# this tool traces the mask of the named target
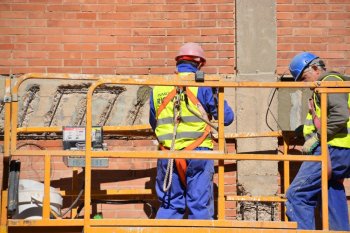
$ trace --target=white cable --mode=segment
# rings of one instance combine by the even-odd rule
[[[174,151],[176,135],[177,133],[177,129],[179,121],[181,118],[181,110],[180,95],[178,92],[174,100],[174,110],[173,108],[174,116],[174,127],[172,141],[170,151]],[[163,191],[166,192],[170,189],[172,183],[172,179],[173,169],[174,159],[168,159],[168,162],[165,176],[163,186]]]

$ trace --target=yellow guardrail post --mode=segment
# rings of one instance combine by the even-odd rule
[[[1,233],[7,233],[8,230],[7,225],[7,211],[8,191],[7,193],[8,188],[9,166],[10,159],[11,133],[11,100],[12,102],[11,93],[11,78],[6,76],[5,83],[5,94],[3,99],[4,105],[4,143],[3,160],[3,164],[1,194],[1,212],[0,210],[1,221],[0,225],[1,229]]]
[[[222,86],[220,89],[219,87],[218,98],[218,130],[218,135],[219,151],[225,151],[226,147],[225,143],[224,126],[224,89]],[[224,176],[224,160],[219,160],[218,163],[218,219],[221,220],[225,219],[225,198],[224,183],[225,185]]]
[[[44,222],[50,220],[50,180],[51,162],[51,157],[49,153],[47,152],[44,156],[44,188],[43,207],[43,214],[42,212],[43,220]]]
[[[328,154],[327,133],[327,93],[321,93],[321,155],[322,159],[321,166],[321,182],[322,204],[322,224],[323,230],[329,230],[329,223],[328,202]]]

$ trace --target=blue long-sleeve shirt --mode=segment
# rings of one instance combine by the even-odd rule
[[[214,117],[214,119],[218,119],[218,115],[212,89],[211,87],[199,87],[197,97],[199,101],[200,102],[207,113]],[[226,126],[230,125],[233,121],[234,119],[234,115],[233,111],[229,105],[228,104],[226,100],[224,102],[224,125]],[[156,126],[156,111],[154,107],[153,96],[153,92],[152,90],[150,97],[150,109],[149,122],[153,130],[155,130]],[[178,73],[179,72],[196,72],[197,70],[196,68],[189,64],[181,64],[177,66]]]

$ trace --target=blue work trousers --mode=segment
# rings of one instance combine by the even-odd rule
[[[298,222],[298,229],[307,229],[311,230],[315,229],[315,207],[321,205],[321,163],[317,162],[303,162],[300,169],[289,188],[287,192],[287,200],[286,204],[287,210],[287,215],[289,220]],[[328,180],[329,222],[330,230],[336,230],[349,231],[349,220],[346,196],[344,186],[340,180],[346,178],[350,177],[350,149],[328,146],[328,150],[330,155],[332,166],[332,177]],[[321,149],[319,145],[314,151],[314,155],[321,155]]]
[[[175,163],[173,168],[172,183],[170,189],[166,192],[163,191],[163,187],[164,179],[168,162],[168,159],[158,159],[157,166],[156,191],[161,205],[156,216],[157,219],[182,219],[185,213],[186,205],[188,209],[188,219],[213,219],[214,213],[213,185],[214,163],[212,160],[199,160],[187,159],[187,168],[186,177],[187,187],[184,187],[179,178]]]

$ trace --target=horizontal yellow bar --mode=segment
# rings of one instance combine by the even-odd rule
[[[166,227],[208,227],[213,228],[217,227],[238,228],[258,228],[265,229],[263,228],[286,229],[294,229],[298,226],[296,222],[265,221],[241,221],[219,220],[194,220],[182,219],[178,220],[162,219],[100,219],[96,220],[92,219],[90,221],[91,226],[105,226],[124,227],[149,227],[153,226]],[[83,219],[59,219],[37,220],[17,220],[10,219],[8,222],[8,226],[16,227],[29,226],[83,226],[84,222]]]
[[[137,151],[137,153],[130,151],[92,151],[92,157],[129,158],[177,158],[198,159],[231,160],[260,160],[283,161],[321,161],[321,156],[305,155],[288,155],[266,154],[231,154],[233,153],[224,154],[223,152],[215,151],[204,152],[202,151],[178,151],[174,152],[168,151]]]
[[[144,195],[148,194],[152,194],[152,189],[130,189],[126,190],[127,189],[123,190],[101,190],[98,192],[92,192],[92,195],[101,195],[105,194],[110,195],[137,195],[141,194]]]
[[[136,135],[139,133],[146,134],[153,134],[152,128],[147,124],[143,125],[123,126],[103,126],[103,132],[108,133],[131,134]],[[226,139],[239,138],[246,138],[269,137],[282,137],[282,131],[275,131],[271,132],[249,133],[226,133],[225,136]],[[53,126],[55,127],[25,127],[17,128],[17,132],[20,133],[62,133],[62,127]],[[218,134],[213,134],[213,138],[218,138]]]
[[[83,226],[84,222],[84,220],[82,219],[57,219],[37,220],[32,220],[28,219],[24,220],[19,220],[9,219],[8,222],[8,226],[11,227],[19,227],[28,226],[26,227],[33,226],[50,226],[54,227],[63,226]]]
[[[269,132],[251,133],[225,133],[225,137],[226,139],[241,138],[250,138],[267,137],[282,137],[282,131],[272,131],[274,132]],[[214,139],[215,138],[218,138],[218,136],[217,134],[213,134]]]
[[[229,201],[241,201],[264,202],[285,202],[286,200],[286,199],[281,197],[275,196],[226,196],[226,200]]]
[[[178,151],[174,152],[168,151],[104,151],[92,151],[91,156],[96,158],[100,157],[107,158],[146,158],[150,159],[163,158],[173,158],[202,159],[225,160],[257,160],[280,161],[321,161],[321,156],[305,155],[287,155],[265,154],[224,154],[223,152],[215,151],[210,151],[206,152],[200,151]],[[18,156],[42,156],[48,153],[52,156],[84,156],[86,151],[68,151],[54,150],[50,151],[44,150],[16,150],[11,154]]]
[[[335,82],[329,82],[326,84],[323,82],[248,82],[238,82],[223,80],[222,76],[216,75],[205,75],[207,81],[203,82],[194,82],[194,75],[189,75],[186,77],[178,77],[177,75],[167,76],[145,75],[143,76],[119,76],[102,78],[98,80],[95,84],[98,86],[104,84],[112,84],[135,85],[145,85],[172,86],[201,86],[222,87],[226,87],[231,88],[235,87],[246,88],[307,88],[330,87],[350,87],[350,82],[339,81]],[[218,81],[210,81],[214,79],[218,79]]]
[[[302,87],[307,88],[330,87],[350,87],[350,81],[314,82],[239,82],[229,81],[226,79],[227,75],[205,75],[205,82],[196,82],[194,78],[194,74],[191,74],[185,77],[179,77],[176,75],[105,75],[70,74],[46,73],[29,73],[19,77],[13,93],[16,94],[19,85],[26,79],[43,79],[48,78],[52,79],[79,80],[96,80],[101,84],[106,84],[108,83],[113,84],[136,85],[149,85],[151,86],[155,85],[174,86],[174,85],[181,86],[201,86],[224,87],[235,87],[258,88],[300,88]]]
[[[126,132],[130,132],[137,133],[137,131],[146,132],[152,131],[150,125],[146,124],[142,125],[138,125],[122,126],[103,126],[103,131],[106,132],[119,132],[121,133]],[[17,132],[20,133],[58,133],[62,132],[62,127],[60,126],[53,126],[51,127],[23,127],[17,128]]]
[[[153,195],[152,189],[122,189],[120,190],[92,190],[92,196],[108,196],[113,195],[117,196],[122,195]],[[77,194],[72,194],[71,192],[61,191],[60,190],[60,194],[63,196],[77,196]],[[136,198],[134,197],[129,197],[132,198]]]
[[[91,219],[91,226],[136,226],[140,227],[149,226],[162,226],[193,227],[243,227],[252,228],[256,227],[263,228],[272,228],[295,229],[298,225],[294,222],[288,222],[266,221],[240,221],[218,220],[194,220],[182,219],[178,220],[162,219],[103,219],[103,221]]]
[[[340,88],[317,88],[316,91],[318,93],[348,93],[350,92],[350,88],[342,87],[338,87]]]
[[[60,150],[16,150],[11,153],[12,156],[42,156],[46,154],[47,153],[52,156],[77,156],[82,157],[80,156],[85,156],[85,151],[78,151]]]
[[[92,227],[90,232],[97,233],[141,233],[139,232],[146,233],[177,233],[181,232],[192,233],[226,233],[230,232],[239,233],[280,233],[289,232],[287,233],[301,232],[293,229],[268,229],[250,228],[252,229],[244,228],[214,228],[210,227],[206,228],[200,227],[161,227],[144,227],[140,229],[139,227],[125,227],[121,228],[109,227]],[[312,232],[310,231],[301,231],[304,232]]]

